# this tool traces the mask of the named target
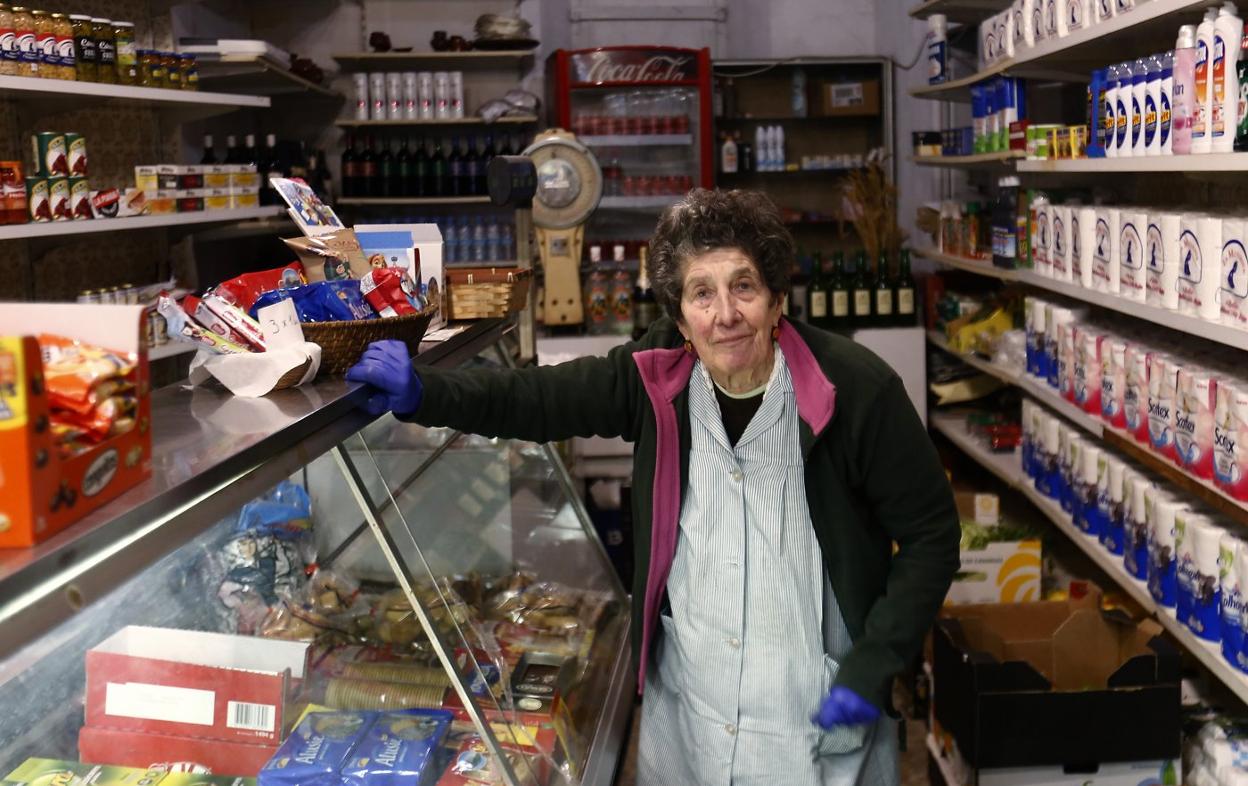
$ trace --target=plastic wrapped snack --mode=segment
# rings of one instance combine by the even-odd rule
[[[292,299],[300,321],[306,323],[374,319],[377,315],[361,295],[360,282],[354,280],[324,281],[293,288],[273,290],[260,295],[249,311],[254,319],[260,309],[284,299]]]
[[[369,605],[361,598],[358,586],[349,578],[330,570],[317,570],[298,594],[271,608],[259,631],[262,636],[289,640],[316,641],[326,644],[357,641],[367,634],[356,621],[368,620]]]
[[[449,729],[453,714],[443,710],[415,710],[401,713],[385,713],[378,716],[355,748],[350,759],[341,772],[341,785],[346,786],[422,786],[433,783],[436,776],[436,754]]]
[[[193,313],[197,321],[214,332],[255,351],[263,352],[267,348],[261,326],[244,311],[210,290],[198,301]]]
[[[43,364],[44,377],[51,409],[51,426],[60,454],[64,457],[72,456],[108,438],[125,433],[134,428],[138,401],[134,386],[136,367],[134,359],[120,353],[56,335],[42,334],[38,336]]]
[[[197,322],[167,293],[162,293],[158,299],[157,309],[166,322],[169,336],[177,340],[195,344],[201,348],[217,354],[246,354],[250,350],[204,327]]]
[[[406,271],[401,268],[391,267],[376,267],[363,276],[359,283],[361,292],[368,302],[382,318],[414,314],[424,309],[424,302]]]
[[[258,774],[259,786],[338,786],[341,769],[349,762],[354,749],[363,738],[374,719],[374,713],[364,712],[308,713]]]
[[[332,678],[326,681],[323,704],[345,710],[399,710],[415,708],[442,708],[448,688],[444,686],[414,685],[368,680],[358,680],[342,678]]]
[[[285,266],[268,270],[244,274],[221,283],[214,289],[215,293],[227,301],[252,314],[252,307],[256,300],[262,293],[277,289],[299,287],[307,282],[302,264],[296,261]]]

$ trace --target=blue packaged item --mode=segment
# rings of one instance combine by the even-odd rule
[[[343,786],[421,786],[433,782],[439,774],[433,760],[452,722],[453,713],[446,710],[420,710],[379,714],[354,750],[348,762],[341,771]]]
[[[1129,575],[1138,580],[1143,581],[1147,579],[1148,573],[1148,529],[1146,520],[1137,520],[1133,517],[1128,516],[1125,521],[1124,534],[1123,565]]]
[[[972,152],[977,154],[985,152],[983,148],[986,133],[985,89],[982,85],[977,84],[970,86],[972,115]]]
[[[1128,137],[1133,78],[1132,67],[1131,63],[1123,63],[1118,65],[1118,90],[1116,95],[1115,116],[1115,148],[1121,156],[1123,150],[1130,151],[1130,144]]]
[[[1123,516],[1123,503],[1111,500],[1108,494],[1100,494],[1098,498],[1098,506],[1101,526],[1100,539],[1101,545],[1113,555],[1122,555],[1124,550],[1125,532],[1125,524]]]
[[[1177,601],[1177,581],[1175,559],[1171,547],[1159,546],[1154,539],[1150,544],[1147,581],[1150,593],[1153,598],[1159,605],[1169,608],[1175,608]]]
[[[1059,499],[1063,511],[1073,516],[1075,497],[1075,480],[1071,458],[1071,450],[1067,449],[1065,455],[1059,457],[1059,463],[1061,470],[1061,495]]]
[[[1133,120],[1130,146],[1134,149],[1142,143],[1141,139],[1144,123],[1144,106],[1141,100],[1142,96],[1138,95],[1135,86],[1146,85],[1148,78],[1148,65],[1145,58],[1138,58],[1133,65],[1131,85],[1133,86],[1131,104],[1132,117],[1136,120]]]
[[[360,282],[352,279],[333,281],[323,281],[297,287],[274,290],[260,294],[250,312],[253,318],[257,317],[259,309],[285,299],[293,299],[296,312],[301,322],[310,323],[333,321],[351,321],[377,318],[376,313],[363,297],[360,291]]]
[[[1244,633],[1242,615],[1246,604],[1237,584],[1232,592],[1223,591],[1221,595],[1221,644],[1224,657],[1227,661],[1241,670],[1245,670],[1245,661],[1242,657],[1244,649]]]
[[[1162,148],[1163,154],[1168,154],[1172,151],[1167,147],[1172,129],[1172,115],[1171,92],[1173,88],[1173,52],[1167,52],[1160,56],[1161,62],[1161,78],[1162,82],[1161,101],[1159,108],[1159,126],[1160,144]]]
[[[1108,69],[1101,68],[1092,72],[1088,96],[1088,106],[1089,136],[1085,149],[1086,156],[1090,158],[1102,158],[1106,156],[1105,147],[1106,102],[1108,85]]]
[[[341,769],[350,761],[352,752],[368,731],[378,713],[372,712],[325,712],[307,714],[274,755],[258,774],[258,786],[339,786]]]
[[[1044,350],[1047,373],[1046,381],[1050,387],[1056,391],[1059,386],[1059,360],[1058,331],[1055,325],[1047,325],[1044,340]]]
[[[311,504],[308,494],[301,485],[288,481],[282,481],[270,492],[245,504],[240,511],[236,528],[240,531],[252,530],[281,537],[298,537],[306,534],[310,526]]]

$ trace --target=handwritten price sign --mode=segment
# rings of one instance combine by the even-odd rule
[[[285,299],[258,310],[257,317],[265,336],[268,348],[272,349],[301,343],[305,341],[300,322],[291,299]]]

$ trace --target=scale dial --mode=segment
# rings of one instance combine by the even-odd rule
[[[537,189],[533,204],[533,220],[538,227],[549,229],[567,229],[584,223],[597,207],[602,195],[603,179],[599,163],[590,150],[565,132],[556,131],[540,135],[522,154],[533,160],[537,175]]]

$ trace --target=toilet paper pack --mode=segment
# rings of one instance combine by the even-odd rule
[[[1067,282],[1072,281],[1072,260],[1077,242],[1077,211],[1066,205],[1054,205],[1051,210],[1052,232],[1053,241],[1050,256],[1052,276],[1055,280]]]
[[[1077,490],[1074,519],[1077,526],[1085,533],[1098,539],[1104,527],[1098,506],[1098,491],[1101,485],[1102,459],[1103,450],[1097,445],[1088,443],[1083,446],[1081,453],[1081,470]]]
[[[1075,344],[1076,348],[1074,377],[1075,387],[1075,404],[1090,414],[1099,415],[1101,404],[1100,398],[1101,394],[1102,353],[1101,345],[1103,334],[1093,326],[1081,326],[1076,329]]]
[[[1100,414],[1103,422],[1119,430],[1126,428],[1125,407],[1126,371],[1125,357],[1127,342],[1120,337],[1110,335],[1104,337],[1101,342],[1102,365],[1101,406]]]
[[[1146,443],[1148,435],[1147,403],[1148,399],[1147,376],[1147,367],[1148,349],[1142,345],[1134,342],[1128,342],[1125,347],[1123,360],[1124,370],[1123,419],[1125,429],[1140,443]]]
[[[1176,463],[1189,473],[1200,479],[1211,480],[1213,476],[1213,423],[1216,404],[1216,377],[1212,371],[1187,363],[1178,371],[1176,384],[1174,440]]]
[[[1176,540],[1175,517],[1178,510],[1186,510],[1186,506],[1179,503],[1163,492],[1153,489],[1148,509],[1149,521],[1149,559],[1147,581],[1151,596],[1159,605],[1174,609],[1177,599],[1176,561]]]
[[[1095,291],[1118,294],[1120,285],[1119,249],[1121,226],[1121,209],[1112,207],[1099,207],[1096,211],[1096,218],[1094,238],[1092,278]]]
[[[1152,451],[1163,458],[1173,461],[1175,457],[1174,436],[1174,410],[1178,364],[1170,357],[1160,352],[1153,352],[1148,357],[1148,401],[1149,445]]]
[[[1145,267],[1146,253],[1144,238],[1147,234],[1148,220],[1146,212],[1134,209],[1122,211],[1119,245],[1119,294],[1124,298],[1137,302],[1144,302],[1146,298],[1146,285],[1147,281]]]
[[[1032,421],[1035,406],[1030,399],[1024,398],[1021,402],[1021,411],[1020,418],[1021,434],[1020,451],[1022,467],[1025,475],[1034,479],[1035,475],[1035,434]]]
[[[1077,228],[1078,234],[1072,258],[1072,280],[1087,289],[1094,288],[1093,270],[1095,265],[1097,210],[1091,207],[1083,207],[1078,210]]]
[[[1035,272],[1046,277],[1052,277],[1052,270],[1050,260],[1050,253],[1052,241],[1051,213],[1053,207],[1045,196],[1037,196],[1033,201],[1033,213],[1035,220],[1032,230],[1032,259]]]
[[[1076,502],[1079,477],[1077,473],[1082,465],[1082,453],[1085,441],[1082,437],[1072,434],[1066,445],[1067,450],[1060,460],[1064,492],[1060,502],[1065,513],[1071,514],[1073,521]]]
[[[1223,532],[1220,540],[1219,563],[1219,575],[1221,598],[1221,639],[1224,658],[1231,664],[1239,666],[1239,656],[1243,649],[1244,638],[1243,615],[1245,606],[1241,583],[1239,561],[1245,546],[1237,536],[1229,532]]]
[[[1236,500],[1248,501],[1248,381],[1227,375],[1220,375],[1217,380],[1214,419],[1214,484]]]
[[[1098,484],[1097,503],[1101,526],[1100,543],[1112,555],[1122,555],[1124,551],[1125,537],[1125,518],[1124,487],[1126,464],[1119,456],[1103,452],[1098,469]]]
[[[1051,305],[1046,315],[1046,329],[1044,343],[1044,352],[1048,386],[1056,391],[1060,391],[1063,370],[1060,358],[1060,334],[1062,326],[1071,322],[1076,318],[1072,309]]]
[[[1142,472],[1129,469],[1124,478],[1124,495],[1128,501],[1124,524],[1124,544],[1123,559],[1124,567],[1131,576],[1142,581],[1147,580],[1148,570],[1148,546],[1149,540],[1147,506],[1147,492],[1154,487],[1150,478]]]
[[[1058,0],[1045,0],[1045,29],[1046,37],[1052,39],[1057,38],[1061,35],[1059,21],[1059,5]]]
[[[1178,213],[1149,213],[1149,227],[1146,242],[1146,303],[1171,310],[1178,310],[1178,294],[1176,286],[1180,264],[1180,251],[1181,219]]]
[[[1059,27],[1058,31],[1059,37],[1064,37],[1072,32],[1083,29],[1088,23],[1088,7],[1087,0],[1061,0],[1062,9],[1059,13],[1058,20]]]
[[[1175,610],[1179,622],[1190,628],[1190,619],[1192,614],[1196,568],[1195,543],[1192,530],[1202,515],[1191,509],[1176,512],[1173,529],[1174,533],[1174,544],[1176,585]]]
[[[1225,530],[1211,521],[1207,516],[1187,514],[1184,542],[1191,542],[1191,548],[1179,547],[1178,552],[1180,560],[1190,553],[1192,560],[1188,571],[1182,562],[1179,567],[1181,588],[1186,576],[1188,586],[1190,607],[1187,622],[1188,627],[1202,639],[1217,642],[1221,640],[1221,590],[1219,561],[1222,537]]]
[[[1064,399],[1073,403],[1075,399],[1076,331],[1075,323],[1072,319],[1069,323],[1058,324],[1058,339],[1059,343],[1058,356],[1059,368],[1058,372],[1059,392]]]
[[[1176,283],[1179,313],[1213,322],[1220,322],[1221,313],[1217,298],[1220,285],[1222,234],[1222,218],[1199,214],[1184,214],[1181,221],[1178,277]]]
[[[1061,482],[1060,475],[1059,452],[1061,421],[1045,412],[1042,419],[1042,427],[1043,466],[1041,472],[1044,482],[1043,489],[1038,484],[1037,488],[1052,499],[1057,500],[1059,495]]]
[[[1222,323],[1240,329],[1248,330],[1248,254],[1245,249],[1248,242],[1248,222],[1241,219],[1224,219],[1222,225],[1222,245],[1219,302]]]

